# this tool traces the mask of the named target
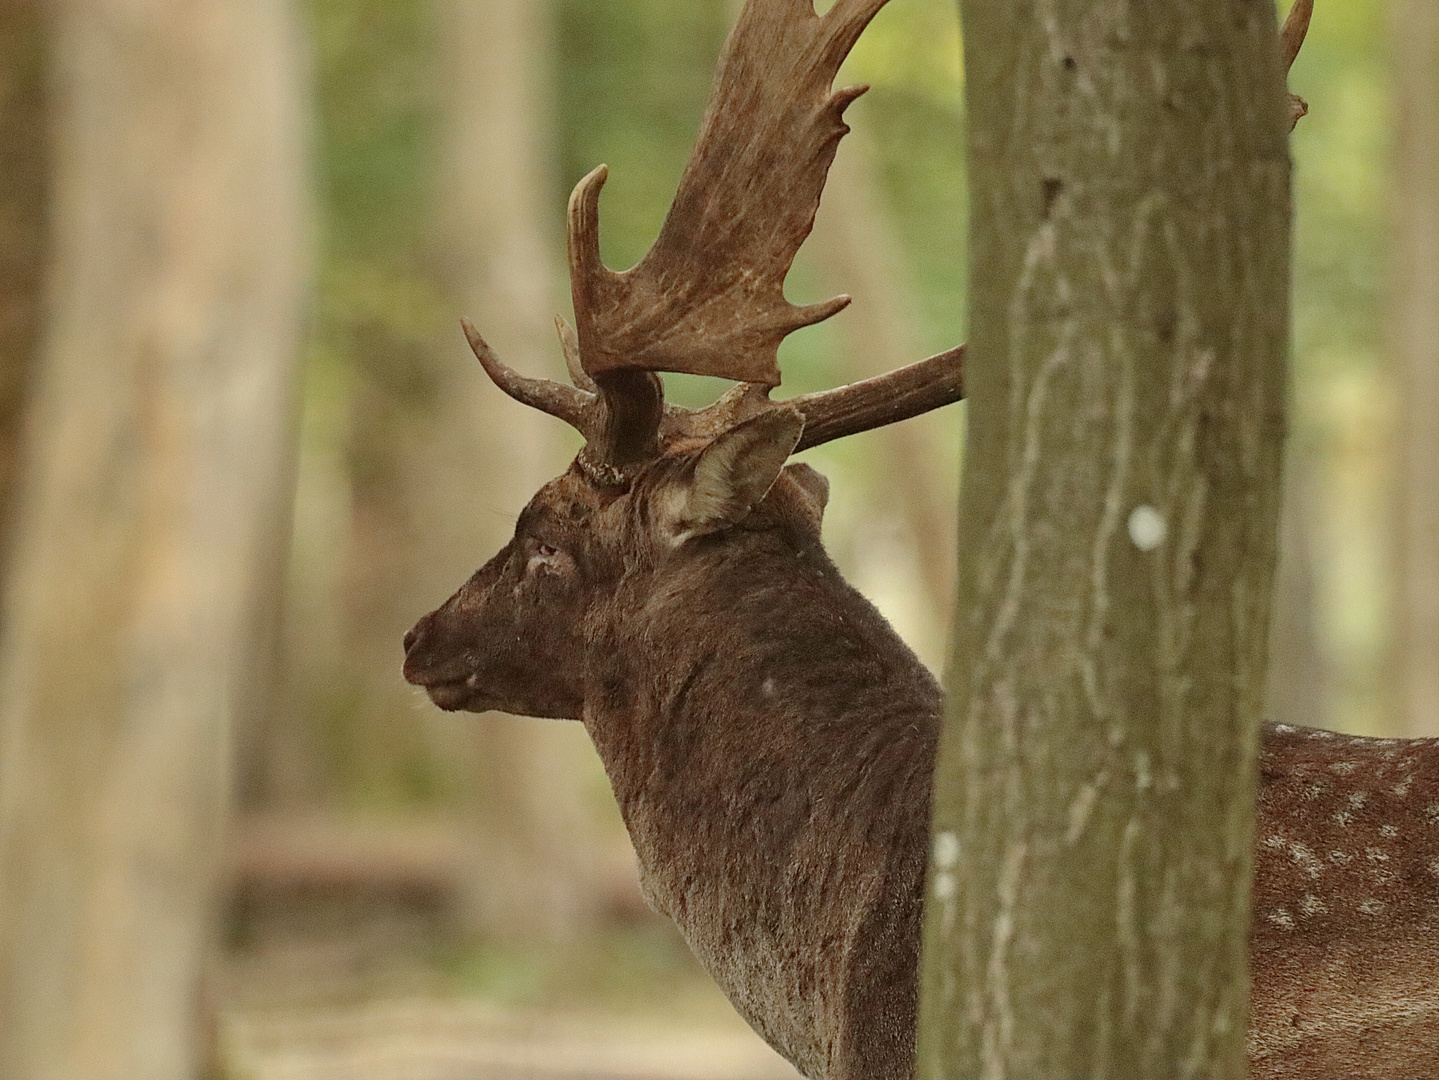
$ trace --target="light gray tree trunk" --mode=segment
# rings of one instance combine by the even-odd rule
[[[1056,0],[1019,4],[963,3],[972,203],[971,350],[965,362],[970,416],[962,482],[958,598],[947,724],[938,764],[920,1040],[921,1077],[1234,1078],[1243,1077],[1253,799],[1279,498],[1289,271],[1289,167],[1273,5],[1238,0],[1180,0],[1159,6]]]
[[[425,377],[432,387],[425,401],[394,422],[369,433],[392,479],[386,487],[361,488],[356,501],[356,584],[349,599],[366,611],[350,646],[366,686],[368,723],[391,727],[398,717],[425,725],[429,747],[455,774],[469,847],[466,906],[469,929],[502,936],[566,934],[586,919],[602,894],[590,872],[597,867],[582,775],[599,768],[582,726],[499,715],[441,715],[427,704],[416,714],[415,691],[400,680],[400,637],[421,614],[440,603],[509,539],[518,513],[544,482],[564,470],[564,424],[511,401],[489,382],[464,343],[457,318],[468,315],[509,364],[529,374],[561,378],[564,368],[554,328],[554,267],[564,202],[554,178],[551,87],[552,14],[548,0],[438,0],[439,153],[434,224],[440,291],[453,314],[440,328]]]
[[[228,799],[230,725],[251,686],[259,620],[283,543],[292,468],[294,381],[306,268],[303,72],[293,14],[287,0],[181,0],[166,4],[72,0],[53,6],[52,246],[42,360],[28,424],[27,455],[0,650],[0,1077],[31,1080],[175,1080],[197,1072],[196,991],[215,916],[213,885]]]
[[[1397,115],[1391,268],[1391,344],[1399,391],[1398,486],[1397,689],[1400,732],[1411,735],[1439,736],[1439,7],[1429,0],[1395,0],[1391,12]]]
[[[509,362],[527,373],[566,378],[554,324],[557,245],[562,238],[563,193],[556,175],[554,76],[555,14],[551,0],[441,0],[443,113],[440,199],[437,214],[448,292]],[[582,725],[493,714],[465,718],[470,899],[475,924],[496,933],[566,936],[591,923],[607,892],[599,882],[610,847],[597,850],[598,828],[584,793],[599,789],[601,770]],[[482,375],[453,327],[448,330],[454,345],[436,443],[427,447],[425,468],[443,469],[422,513],[432,551],[426,573],[433,574],[446,562],[446,594],[509,539],[517,513],[544,482],[561,472],[567,462],[564,424],[509,400]]]

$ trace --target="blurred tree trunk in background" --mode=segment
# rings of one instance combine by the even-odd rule
[[[852,127],[830,171],[824,199],[806,250],[825,278],[825,295],[848,293],[856,297],[839,326],[845,346],[845,359],[837,371],[844,383],[870,377],[921,360],[912,343],[916,318],[906,284],[897,239],[878,188],[872,135],[861,102],[853,106],[848,121]],[[930,607],[921,613],[923,626],[903,628],[910,643],[922,656],[933,651],[924,646],[941,646],[952,602],[955,560],[955,463],[940,451],[946,444],[941,428],[956,424],[955,410],[946,410],[880,429],[867,437],[877,442],[886,462],[879,471],[887,480],[874,495],[881,511],[905,521],[923,579],[909,584],[912,594],[928,600]]]
[[[406,406],[373,397],[361,399],[354,438],[368,444],[366,454],[388,460],[354,477],[355,514],[352,667],[364,679],[362,711],[366,727],[418,721],[429,733],[427,746],[461,797],[473,846],[468,903],[469,929],[506,935],[564,933],[598,896],[590,881],[594,858],[584,841],[584,773],[593,756],[581,726],[501,716],[441,715],[400,678],[401,636],[422,613],[439,604],[509,539],[517,514],[541,484],[563,470],[561,423],[514,402],[492,386],[470,353],[458,328],[458,315],[468,314],[508,363],[534,375],[563,371],[553,326],[551,251],[558,234],[543,227],[546,217],[559,223],[563,201],[554,181],[549,67],[552,42],[550,5],[536,0],[438,0],[439,179],[435,229],[441,291],[449,314],[432,349],[426,349],[423,400]]]
[[[1432,0],[1395,0],[1390,11],[1397,116],[1391,264],[1391,343],[1398,385],[1398,482],[1397,667],[1399,729],[1402,734],[1439,736],[1439,6]]]
[[[1276,576],[1265,715],[1270,721],[1293,725],[1328,726],[1331,721],[1329,674],[1319,639],[1313,536],[1318,524],[1314,506],[1319,448],[1302,443],[1292,429],[1286,450],[1279,538],[1279,561]]]
[[[0,1077],[171,1080],[197,1074],[197,989],[214,922],[214,881],[228,801],[230,728],[249,699],[284,542],[292,476],[295,360],[301,330],[306,264],[303,64],[293,14],[286,0],[191,0],[161,5],[76,0],[51,7],[52,226],[44,342],[34,388],[0,650]]]
[[[43,5],[39,0],[0,0],[0,587],[3,580],[18,475],[24,415],[40,334],[42,277],[46,246],[48,141],[45,84]]]
[[[958,600],[946,723],[936,776],[920,1036],[919,1077],[1245,1077],[1250,846],[1280,494],[1289,296],[1289,171],[1273,5],[1234,0],[1180,0],[1163,6],[963,2],[972,206],[969,407],[960,513]]]
[[[507,359],[526,373],[565,378],[553,320],[554,251],[562,235],[564,197],[556,177],[554,74],[555,16],[551,0],[440,0],[442,97],[441,185],[437,217],[441,258],[449,294]],[[464,718],[474,856],[471,901],[482,925],[495,931],[566,935],[590,921],[607,898],[599,880],[606,864],[588,794],[608,788],[582,724],[493,715]],[[428,490],[433,549],[446,552],[446,583],[429,577],[425,596],[447,594],[511,537],[514,517],[540,486],[565,468],[565,425],[507,398],[483,376],[453,327],[449,329],[450,380],[457,390],[442,406],[446,445],[431,448],[439,482]],[[435,575],[434,559],[422,572]]]

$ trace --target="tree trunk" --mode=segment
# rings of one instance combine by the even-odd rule
[[[1439,8],[1430,0],[1396,0],[1391,13],[1397,116],[1391,271],[1391,346],[1398,371],[1398,520],[1397,657],[1399,730],[1403,735],[1439,736]]]
[[[554,259],[563,195],[556,182],[555,107],[553,96],[554,10],[550,0],[441,0],[442,139],[439,220],[447,291],[512,365],[527,373],[559,377],[564,365],[554,327]],[[582,725],[491,714],[465,720],[472,909],[476,925],[499,934],[569,935],[593,919],[605,893],[597,876],[603,863],[585,793],[603,785],[602,772]],[[565,468],[564,425],[506,398],[478,371],[453,328],[455,352],[448,380],[455,389],[441,405],[443,444],[429,446],[426,459],[447,471],[423,511],[436,551],[467,565],[460,573],[446,572],[446,594],[510,538],[515,516],[540,486]]]
[[[43,265],[45,256],[48,197],[45,169],[48,160],[47,97],[45,90],[45,35],[40,0],[0,0],[0,574],[6,562],[22,440],[22,423],[39,341]]]
[[[1273,6],[1240,0],[1181,0],[1165,5],[1098,5],[1078,0],[1002,5],[963,3],[972,203],[970,400],[960,517],[958,602],[947,721],[936,780],[934,865],[929,885],[919,1073],[923,1077],[1243,1077],[1253,797],[1279,503],[1289,268],[1289,168]]]
[[[175,1080],[199,1069],[195,1017],[201,968],[214,921],[213,888],[228,797],[229,729],[253,675],[259,625],[286,519],[292,468],[293,380],[304,289],[303,110],[297,33],[285,0],[198,0],[162,5],[78,0],[53,7],[53,228],[44,347],[34,396],[0,652],[0,1031],[0,1077]]]
[[[466,922],[471,931],[502,936],[564,934],[584,920],[600,892],[588,878],[594,848],[588,847],[581,771],[598,768],[582,727],[506,716],[441,715],[428,704],[416,713],[414,691],[400,679],[401,637],[420,614],[441,602],[509,539],[518,513],[541,485],[564,469],[563,424],[513,402],[490,383],[467,349],[457,323],[461,313],[471,318],[509,363],[530,374],[555,375],[564,369],[553,325],[552,244],[559,234],[543,226],[549,208],[563,205],[552,181],[549,4],[532,0],[441,0],[438,4],[438,168],[434,212],[438,291],[451,315],[438,328],[434,347],[415,357],[428,390],[421,402],[396,402],[391,394],[362,389],[356,429],[374,466],[353,473],[355,516],[352,563],[350,665],[362,690],[360,738],[375,756],[394,749],[394,731],[407,725],[420,727],[419,751],[436,759],[465,815],[472,844]]]

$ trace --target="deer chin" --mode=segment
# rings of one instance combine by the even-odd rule
[[[432,702],[443,711],[466,711],[480,713],[498,708],[497,704],[485,697],[484,693],[469,685],[468,681],[464,679],[425,685],[424,688]]]
[[[474,674],[455,677],[450,677],[414,669],[407,663],[404,675],[408,682],[424,689],[432,702],[441,709],[447,711],[460,711],[483,712],[501,708],[501,704],[479,686]]]

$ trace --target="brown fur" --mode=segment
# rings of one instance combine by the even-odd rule
[[[676,546],[665,515],[696,466],[697,450],[663,456],[622,492],[598,488],[575,469],[544,487],[522,515],[512,543],[407,636],[405,673],[442,706],[583,719],[608,773],[639,858],[643,887],[653,906],[671,916],[701,961],[754,1028],[809,1077],[899,1080],[913,1075],[915,1000],[931,775],[943,704],[935,681],[870,604],[842,580],[818,540],[824,486],[806,466],[790,466],[754,511]],[[1429,972],[1439,926],[1439,743],[1356,739],[1272,726],[1264,728],[1254,897],[1251,1062],[1256,1077],[1296,1079],[1439,1076],[1439,990]]]

